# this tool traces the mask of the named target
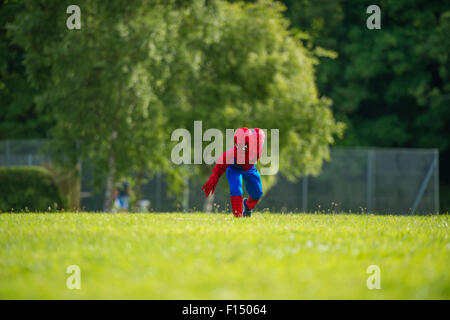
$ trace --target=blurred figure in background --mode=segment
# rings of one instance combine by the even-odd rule
[[[129,183],[126,181],[121,181],[116,187],[114,191],[114,195],[113,212],[120,212],[124,213],[129,211],[130,193],[131,195]]]

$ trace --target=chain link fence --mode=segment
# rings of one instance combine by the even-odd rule
[[[331,213],[336,212],[402,214],[426,214],[439,212],[439,174],[438,151],[434,149],[363,148],[351,148],[333,147],[331,151],[331,160],[325,163],[319,177],[305,177],[293,184],[280,174],[277,183],[265,193],[257,209],[276,212],[320,212]],[[149,202],[149,211],[163,212],[172,211],[198,211],[203,209],[205,198],[200,189],[203,182],[198,179],[187,181],[188,185],[181,199],[177,199],[171,195],[162,174],[156,174],[142,186],[142,198]],[[46,151],[46,143],[42,140],[12,140],[10,141],[0,141],[0,166],[13,166],[44,165],[52,162]],[[103,193],[92,186],[92,171],[88,163],[83,163],[81,177],[81,208],[90,211],[102,211]],[[229,211],[228,184],[224,175],[216,189],[213,210],[218,212]]]

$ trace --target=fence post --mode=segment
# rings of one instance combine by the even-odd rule
[[[157,172],[156,177],[156,208],[154,208],[158,211],[161,211],[161,173],[159,172]]]
[[[182,203],[183,211],[187,211],[189,207],[189,179],[187,178],[185,178],[185,187],[183,193],[183,201]]]
[[[411,215],[414,215],[417,208],[422,198],[424,192],[428,184],[432,174],[436,166],[438,161],[437,157],[434,157],[433,161],[422,184],[415,200],[413,205]]]
[[[6,153],[6,166],[9,166],[10,164],[10,151],[9,140],[7,140],[5,141]]]
[[[375,153],[375,149],[369,149],[367,155],[367,166],[366,193],[366,203],[367,211],[368,213],[372,212],[373,208],[373,204],[372,202],[373,198],[374,180],[374,171]]]
[[[307,208],[308,192],[308,176],[305,176],[302,180],[302,212],[305,213],[307,212]]]
[[[434,154],[435,155],[436,167],[434,171],[434,203],[435,213],[438,214],[440,209],[439,206],[439,154],[437,149],[435,149]]]

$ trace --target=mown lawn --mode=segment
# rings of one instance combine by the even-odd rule
[[[450,299],[450,257],[449,216],[404,216],[300,214],[255,214],[251,219],[235,219],[229,214],[113,214],[60,213],[56,214],[0,214],[0,299],[196,299]],[[66,267],[77,264],[81,271],[81,290],[69,290],[66,286]],[[369,290],[365,284],[369,275],[365,272],[370,264],[379,266],[381,273],[381,289]]]

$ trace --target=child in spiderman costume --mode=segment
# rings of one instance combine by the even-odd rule
[[[255,168],[255,164],[259,159],[262,154],[265,136],[264,131],[258,128],[250,129],[244,127],[237,130],[234,135],[234,146],[222,154],[217,160],[212,174],[202,189],[207,197],[211,192],[213,193],[220,177],[226,170],[226,175],[229,182],[232,211],[235,217],[250,217],[253,209],[263,194],[260,172]],[[245,188],[250,197],[243,199],[242,178],[245,182]]]

